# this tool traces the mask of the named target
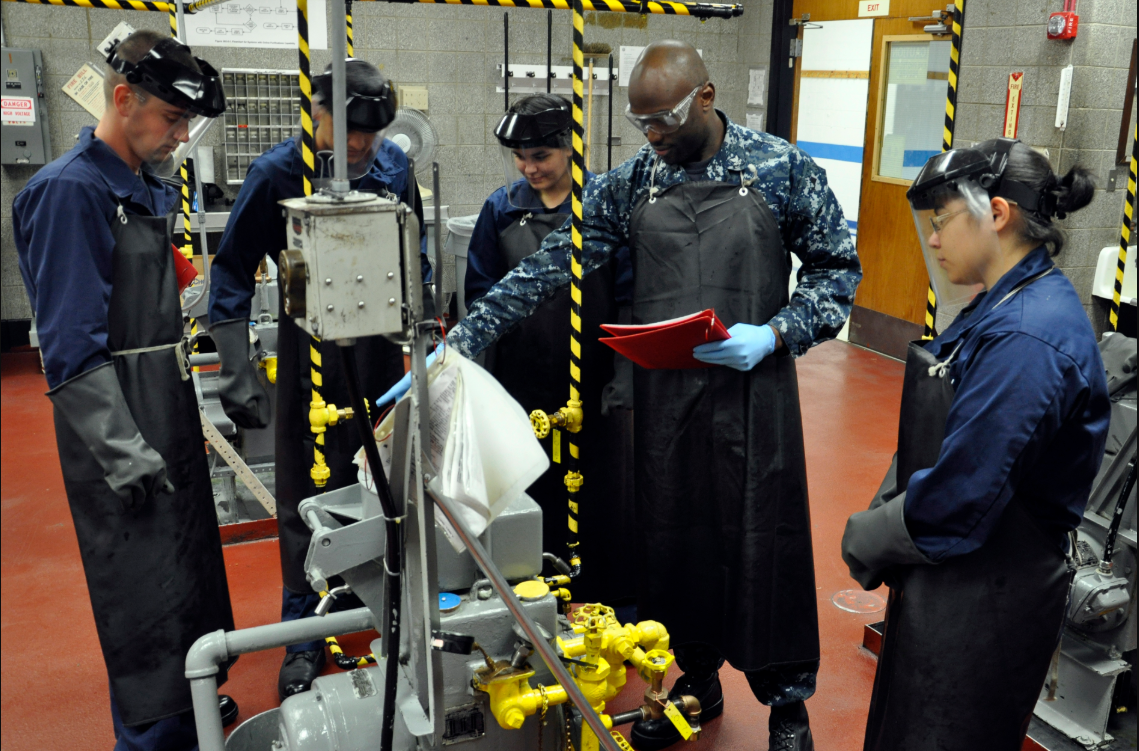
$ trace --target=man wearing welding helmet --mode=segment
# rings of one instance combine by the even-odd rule
[[[13,227],[20,268],[36,317],[64,480],[110,684],[111,708],[117,751],[197,749],[197,740],[184,664],[186,652],[202,634],[234,627],[221,545],[195,395],[184,347],[184,330],[171,243],[172,214],[178,192],[156,176],[173,173],[202,121],[225,111],[225,98],[216,71],[182,44],[151,31],[139,31],[110,50],[104,86],[107,109],[96,127],[82,129],[77,146],[38,172],[14,199]],[[235,720],[237,705],[223,696],[223,715]]]
[[[274,410],[250,351],[249,322],[257,268],[267,253],[273,260],[288,245],[280,200],[303,196],[301,140],[298,135],[271,148],[251,164],[234,206],[214,261],[209,310],[210,332],[221,358],[219,394],[225,413],[241,428],[266,427]],[[282,621],[312,616],[319,599],[305,578],[304,564],[311,533],[297,512],[301,499],[357,483],[357,468],[351,461],[361,445],[356,428],[327,430],[323,452],[329,475],[319,488],[313,475],[315,440],[308,418],[313,397],[313,352],[319,353],[323,381],[315,386],[327,404],[349,404],[340,358],[333,343],[313,341],[282,309],[279,314],[275,444],[276,494],[283,583]],[[346,64],[348,178],[352,189],[393,196],[414,209],[421,228],[421,267],[424,283],[430,279],[421,201],[405,152],[382,134],[395,116],[396,104],[391,84],[373,64],[350,58]],[[366,403],[371,403],[404,374],[402,348],[379,336],[360,340],[357,346],[358,372]],[[314,80],[315,192],[328,185],[333,175],[333,119],[342,114],[332,112],[332,66]],[[289,646],[279,677],[279,698],[307,690],[326,662],[322,641]],[[425,288],[424,302],[430,307],[432,297]]]

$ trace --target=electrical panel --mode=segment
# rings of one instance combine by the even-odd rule
[[[2,137],[0,141],[0,165],[43,165],[51,161],[50,131],[47,120],[46,101],[44,97],[42,56],[40,50],[5,48],[0,49],[3,88],[0,92],[0,118]]]

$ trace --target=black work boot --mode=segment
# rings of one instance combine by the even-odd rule
[[[683,695],[692,695],[700,701],[701,711],[700,718],[701,724],[720,716],[723,711],[724,698],[717,671],[707,678],[698,681],[685,674],[678,679],[669,693],[670,700]],[[659,719],[642,720],[633,724],[630,737],[631,744],[639,751],[659,751],[682,740],[681,735],[669,719],[663,717]]]
[[[278,687],[279,698],[282,702],[286,697],[309,690],[313,681],[320,673],[326,662],[325,649],[289,653],[287,652],[279,674]]]
[[[769,721],[769,751],[815,751],[810,729],[808,714],[803,701],[780,706],[772,706]]]
[[[219,709],[221,716],[223,727],[228,727],[236,721],[239,713],[239,708],[237,703],[231,696],[225,695],[219,695]]]

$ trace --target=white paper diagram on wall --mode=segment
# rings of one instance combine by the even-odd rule
[[[296,49],[298,41],[296,0],[230,0],[204,9],[186,18],[188,44],[194,49],[201,46],[224,47],[236,46],[281,49]],[[325,0],[308,0],[309,44],[311,49],[327,49],[327,25]]]

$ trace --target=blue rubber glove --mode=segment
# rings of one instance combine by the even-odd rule
[[[728,330],[731,338],[717,342],[699,345],[693,349],[693,356],[698,360],[711,364],[727,366],[742,371],[749,371],[766,357],[775,351],[777,342],[774,330],[769,324],[759,326],[743,323],[737,323]]]
[[[402,398],[410,388],[411,382],[411,373],[409,371],[394,385],[376,401],[376,406],[381,408]],[[426,365],[429,367],[434,363],[439,353],[443,352],[444,344],[441,342],[435,349],[426,356]]]

